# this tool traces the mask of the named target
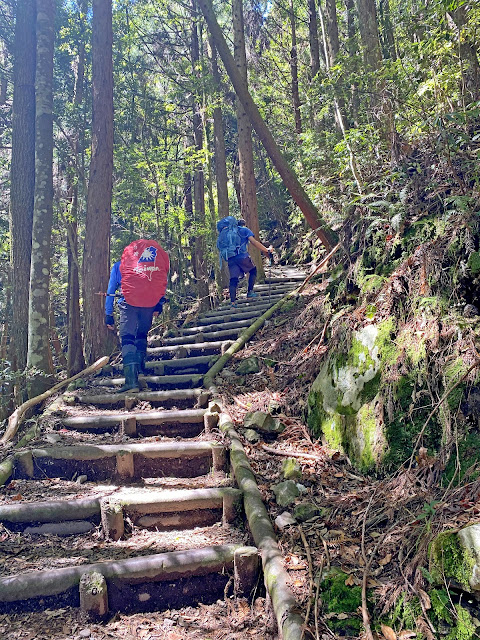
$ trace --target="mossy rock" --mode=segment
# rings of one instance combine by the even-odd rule
[[[292,480],[287,480],[276,485],[272,488],[276,498],[277,503],[281,506],[285,507],[293,503],[300,494],[300,490],[296,483]]]
[[[383,411],[383,400],[379,393],[382,366],[395,360],[395,352],[392,346],[391,334],[394,328],[394,321],[390,319],[378,325],[370,324],[354,334],[351,347],[347,353],[333,354],[322,366],[311,388],[308,398],[307,422],[314,435],[322,438],[330,448],[346,453],[355,465],[363,470],[368,470],[379,465],[383,459],[387,446],[384,430]]]
[[[282,472],[285,479],[290,480],[299,480],[302,476],[302,470],[301,466],[298,461],[294,458],[286,458],[282,463]]]
[[[252,428],[268,435],[276,435],[284,431],[285,427],[281,422],[279,418],[274,418],[269,414],[259,411],[255,412],[251,412],[247,413],[244,419],[244,428]]]
[[[293,513],[294,518],[299,522],[304,522],[309,520],[312,518],[322,514],[322,509],[316,505],[312,503],[301,503],[295,506]]]
[[[259,362],[257,357],[254,356],[247,358],[241,362],[238,366],[235,373],[239,376],[256,373],[260,372],[260,367]]]
[[[476,558],[469,543],[462,543],[462,537],[455,531],[445,531],[437,535],[430,545],[429,552],[429,573],[434,584],[441,585],[445,584],[445,580],[452,582],[462,589],[468,591],[472,590],[471,582],[476,564]],[[464,534],[463,538],[468,539],[468,535]],[[477,588],[480,592],[480,581]],[[480,524],[475,526],[480,530]]]

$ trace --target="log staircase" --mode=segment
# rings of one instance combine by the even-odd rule
[[[41,558],[43,546],[38,544],[39,563],[16,572],[14,566],[0,580],[0,612],[78,606],[91,617],[102,616],[109,612],[155,610],[216,601],[230,586],[234,594],[250,596],[268,562],[278,563],[278,548],[262,534],[252,535],[245,522],[244,489],[230,473],[232,440],[241,448],[232,425],[216,395],[213,376],[242,343],[242,334],[260,318],[272,312],[304,280],[304,274],[294,268],[276,267],[266,284],[256,285],[257,298],[239,298],[236,309],[226,304],[197,318],[194,326],[183,326],[176,335],[151,342],[147,353],[147,374],[141,378],[142,390],[136,394],[115,392],[123,383],[120,364],[90,379],[87,388],[66,392],[42,418],[42,430],[34,444],[16,452],[10,485],[21,482],[26,494],[25,499],[10,499],[7,486],[5,500],[0,503],[0,521],[7,531],[16,532],[19,549],[30,550],[43,535],[54,534],[62,537],[63,557]],[[284,637],[296,638],[301,625],[296,619],[288,623],[284,605],[279,605]],[[85,562],[78,551],[81,540],[95,541],[93,562]],[[39,494],[49,499],[34,499]]]

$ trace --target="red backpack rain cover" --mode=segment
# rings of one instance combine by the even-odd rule
[[[167,284],[167,276],[169,269],[169,259],[168,255],[155,240],[141,239],[133,242],[124,249],[120,262],[121,284],[122,294],[129,305],[140,307],[154,307],[165,293]]]

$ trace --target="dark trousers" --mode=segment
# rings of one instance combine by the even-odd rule
[[[230,299],[232,303],[236,301],[236,291],[238,286],[239,278],[247,273],[249,274],[248,287],[248,291],[252,291],[256,280],[257,270],[253,262],[249,256],[243,257],[236,256],[228,260],[229,274],[230,275],[229,288]]]
[[[122,358],[128,354],[132,354],[138,351],[145,352],[147,344],[147,334],[151,327],[154,313],[155,307],[146,308],[144,307],[137,307],[129,305],[124,301],[118,303],[119,317],[119,334],[121,339],[122,351]]]

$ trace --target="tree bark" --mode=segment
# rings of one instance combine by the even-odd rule
[[[311,80],[313,80],[317,74],[320,68],[320,51],[318,35],[318,24],[317,17],[316,0],[308,0],[309,39],[310,61],[310,70]]]
[[[356,0],[359,30],[362,44],[364,61],[370,71],[374,71],[378,70],[381,64],[382,60],[376,8],[375,4],[375,0]]]
[[[195,272],[198,295],[200,299],[200,309],[205,310],[209,305],[208,296],[209,292],[208,279],[208,271],[206,258],[205,227],[206,218],[205,209],[205,182],[203,162],[201,159],[203,150],[203,124],[201,114],[200,96],[194,95],[193,108],[193,130],[195,147],[197,154],[197,158],[195,162],[193,179],[195,230]],[[199,92],[199,86],[198,67],[200,63],[200,50],[199,46],[196,1],[192,0],[192,16],[191,51],[193,72],[197,81],[197,92]]]
[[[229,215],[228,179],[227,174],[225,143],[222,108],[216,103],[213,113],[215,148],[215,167],[217,190],[218,212],[218,218],[220,219]],[[210,49],[211,55],[210,60],[215,90],[217,94],[216,98],[219,100],[221,89],[220,73],[219,73],[216,48],[210,34]]]
[[[256,183],[254,167],[252,136],[252,128],[251,123],[243,104],[237,97],[236,104],[236,109],[238,136],[239,178],[241,213],[246,222],[246,226],[251,229],[258,240],[259,234],[258,207],[256,193]],[[248,92],[248,84],[244,29],[243,6],[242,0],[233,0],[232,5],[234,40],[234,57],[237,69],[241,77],[243,90]],[[251,247],[249,251],[257,269],[258,278],[264,279],[263,266],[260,253],[258,249]]]
[[[290,0],[290,8],[289,12],[291,32],[290,71],[291,69],[291,82],[292,98],[295,122],[295,130],[298,136],[302,133],[302,123],[300,109],[300,102],[298,76],[298,61],[297,46],[296,25],[296,21],[293,3],[293,0]]]
[[[394,61],[397,59],[393,26],[391,18],[390,5],[389,0],[380,0],[379,6],[379,10],[382,27],[382,41],[384,58],[388,58]]]
[[[51,363],[49,315],[49,293],[51,258],[51,236],[53,217],[53,72],[55,0],[37,0],[37,53],[36,76],[36,113],[34,209],[32,235],[32,249],[30,281],[29,316],[27,366],[41,371],[47,378],[30,378],[31,392],[36,395],[44,384],[49,384],[48,378],[53,372]]]
[[[453,10],[448,12],[455,25],[457,32],[459,52],[462,68],[463,85],[462,90],[463,94],[468,93],[470,101],[478,100],[480,96],[480,68],[476,46],[471,39],[466,33],[466,28],[468,21],[467,10],[466,5],[460,5]]]
[[[106,291],[109,275],[109,258],[113,157],[113,77],[112,54],[112,7],[111,0],[93,0],[92,39],[92,63],[93,109],[91,159],[88,189],[84,254],[83,262],[84,300],[84,341],[86,362],[91,363],[107,351],[108,331],[104,324],[103,298],[95,294],[100,291]]]
[[[243,86],[242,78],[236,67],[234,60],[219,26],[209,0],[197,0],[207,22],[216,46],[237,94],[245,109],[251,122],[291,196],[301,210],[308,223],[314,230],[326,248],[330,249],[335,241],[335,234],[320,216],[318,211],[299,182],[297,177],[285,159],[249,93]]]
[[[13,370],[23,370],[26,366],[28,342],[28,308],[32,236],[35,175],[35,77],[36,53],[36,0],[18,0],[14,40],[14,55],[13,78],[14,85],[13,102],[10,210],[11,265],[15,280],[15,286],[12,291],[12,325],[10,337],[9,355]]]
[[[81,327],[79,270],[78,255],[78,229],[77,225],[78,215],[79,180],[75,180],[70,186],[72,195],[67,228],[68,291],[67,302],[68,333],[67,340],[68,349],[67,354],[67,377],[72,376],[85,368],[85,362],[83,352],[83,344]],[[85,44],[82,32],[79,44],[75,74],[74,105],[82,105],[84,98],[83,88],[85,68]],[[83,157],[84,147],[83,137],[80,132],[74,134],[75,158]],[[79,9],[81,14],[86,14],[86,0],[80,0]]]

